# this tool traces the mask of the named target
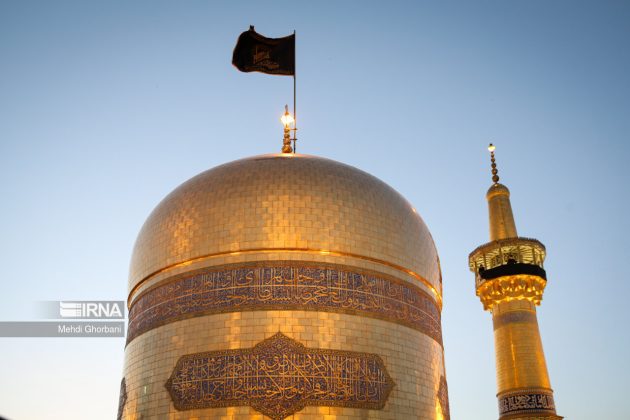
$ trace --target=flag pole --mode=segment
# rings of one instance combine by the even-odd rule
[[[296,66],[296,55],[297,51],[296,38],[296,32],[294,29],[294,63],[293,84],[294,102],[293,107],[294,105],[294,123],[293,146],[293,153],[296,154],[296,139],[297,125],[296,102],[296,73],[297,75]]]

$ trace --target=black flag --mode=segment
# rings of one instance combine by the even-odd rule
[[[255,31],[252,25],[249,30],[242,33],[239,37],[233,53],[232,64],[239,70],[243,72],[259,72],[276,75],[295,75],[295,34],[281,38],[267,38],[259,34]]]

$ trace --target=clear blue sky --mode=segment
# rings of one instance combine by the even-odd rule
[[[339,2],[4,1],[0,6],[0,320],[32,319],[33,301],[71,299],[125,299],[129,258],[135,237],[152,208],[177,185],[203,170],[245,156],[281,150],[280,114],[292,98],[291,78],[238,73],[229,63],[237,36],[251,24],[267,36],[284,36],[297,29],[299,151],[333,158],[364,169],[392,185],[415,205],[432,231],[441,257],[444,281],[443,327],[452,418],[479,420],[497,418],[491,314],[482,311],[467,266],[467,253],[488,239],[485,193],[490,184],[487,142],[495,142],[501,179],[510,188],[519,234],[540,239],[548,247],[548,287],[538,315],[559,414],[571,419],[626,419],[630,374],[627,300],[630,294],[628,261],[630,128],[630,3],[623,1]],[[123,363],[124,339],[5,339],[0,339],[0,415],[18,419],[112,419],[115,414]]]

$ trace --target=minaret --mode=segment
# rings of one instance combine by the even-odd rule
[[[544,245],[537,240],[518,236],[511,207],[509,189],[500,183],[494,153],[495,147],[490,143],[493,184],[486,194],[489,210],[490,242],[475,249],[469,256],[469,269],[475,273],[476,294],[480,298],[485,310],[491,311],[493,320],[498,393],[497,391],[500,420],[522,420],[563,419],[556,414],[553,396],[537,321],[536,306],[540,304],[547,280],[543,264],[546,252]]]

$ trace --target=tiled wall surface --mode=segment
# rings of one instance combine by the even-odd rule
[[[377,354],[381,357],[388,372],[395,384],[383,409],[377,410],[337,407],[308,407],[288,418],[297,419],[323,418],[338,419],[404,419],[409,418],[438,419],[441,408],[439,402],[440,378],[444,376],[443,349],[435,340],[412,329],[385,321],[352,315],[303,311],[254,311],[211,315],[171,323],[147,332],[131,342],[126,349],[126,363],[124,375],[126,381],[127,399],[124,409],[125,419],[186,419],[190,418],[217,419],[243,419],[262,418],[261,414],[248,407],[231,407],[181,411],[175,409],[165,385],[180,357],[189,354],[220,350],[250,348],[279,332],[312,349],[329,349]]]

